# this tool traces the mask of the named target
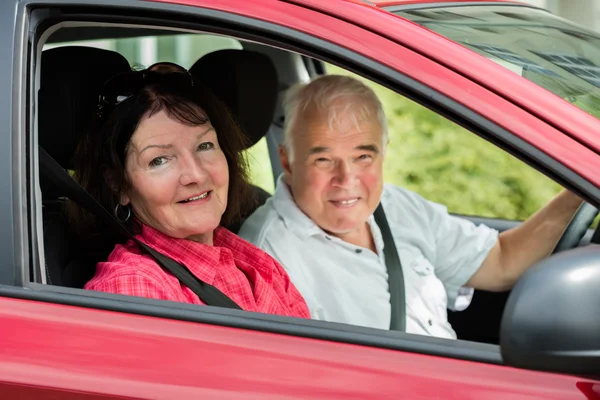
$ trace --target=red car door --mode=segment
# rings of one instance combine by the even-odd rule
[[[29,288],[0,287],[0,391],[4,398],[42,399],[67,398],[322,398],[423,398],[471,399],[598,398],[600,381],[579,377],[523,370],[481,361],[494,358],[498,351],[496,346],[470,346],[470,352],[460,350],[464,344],[358,328],[353,330],[339,325],[207,309],[199,312],[189,305],[163,304],[158,301],[138,301],[117,296],[97,296],[80,291],[47,290],[39,285]],[[326,41],[416,80],[464,104],[512,132],[519,132],[527,141],[579,172],[600,167],[599,157],[580,143],[515,104],[462,75],[378,33],[326,13],[290,3],[261,0],[175,0],[154,7],[151,3],[125,1],[112,11],[113,15],[177,10],[180,15],[195,15],[205,9],[220,11],[228,15],[264,22],[306,35],[304,39]],[[384,12],[363,7],[372,27],[390,22],[390,17]],[[480,361],[469,360],[469,354],[480,354]],[[344,54],[328,54],[343,60]]]

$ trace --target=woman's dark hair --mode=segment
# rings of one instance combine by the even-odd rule
[[[252,198],[250,187],[247,182],[247,163],[242,151],[246,146],[246,138],[234,121],[226,106],[215,97],[210,90],[196,80],[184,69],[173,64],[161,63],[168,66],[121,74],[112,78],[105,84],[96,124],[79,143],[74,160],[76,180],[104,207],[112,213],[119,203],[120,195],[129,185],[125,169],[125,162],[131,138],[142,120],[162,111],[175,120],[190,126],[198,126],[210,121],[217,134],[220,147],[224,153],[229,169],[229,185],[227,207],[221,219],[221,225],[226,226],[236,222],[253,205],[247,200]],[[122,240],[117,233],[108,230],[100,220],[86,210],[70,201],[68,213],[79,234],[94,236],[99,233],[103,239],[109,239],[113,242]],[[132,233],[138,229],[132,217],[125,223]],[[119,83],[123,86],[120,93]]]

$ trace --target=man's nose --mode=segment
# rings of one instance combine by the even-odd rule
[[[335,175],[333,180],[333,184],[338,187],[345,189],[349,189],[353,187],[355,183],[356,175],[352,164],[346,161],[342,161],[336,166]]]
[[[205,181],[207,176],[207,172],[203,166],[201,161],[195,155],[188,155],[180,157],[181,167],[180,183],[183,185],[188,185],[196,183],[201,185]]]

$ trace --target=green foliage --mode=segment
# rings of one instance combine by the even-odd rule
[[[246,151],[246,155],[250,169],[250,182],[255,185],[259,186],[270,193],[274,193],[274,182],[266,139],[264,138]]]
[[[451,213],[521,220],[526,218],[546,203],[561,190],[561,186],[507,153],[432,111],[383,87],[362,79],[374,89],[382,101],[389,123],[389,142],[384,167],[385,181],[414,191],[433,201],[446,205]],[[265,146],[259,144],[249,151],[252,168],[253,182],[272,192],[272,177],[268,171],[268,157]],[[342,69],[328,65],[327,72],[333,74],[353,75]]]

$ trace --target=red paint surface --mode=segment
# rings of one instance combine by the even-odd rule
[[[400,5],[432,4],[438,3],[443,5],[443,3],[456,3],[458,0],[369,0],[367,1],[379,7],[384,7]],[[467,2],[472,3],[489,3],[491,2],[506,3],[527,4],[519,1],[493,0],[459,0],[460,2],[465,3]]]
[[[354,399],[404,398],[423,399],[435,398],[454,399],[548,399],[587,398],[578,386],[586,390],[600,383],[585,379],[417,354],[230,328],[29,301],[0,298],[0,327],[0,393],[24,393],[17,390],[30,390],[29,397],[17,397],[21,399],[44,399],[44,392],[36,392],[34,387],[53,388],[68,392],[91,393],[108,396],[170,399],[179,398],[226,398],[265,399],[301,398]],[[12,386],[5,386],[2,381],[12,382]]]

